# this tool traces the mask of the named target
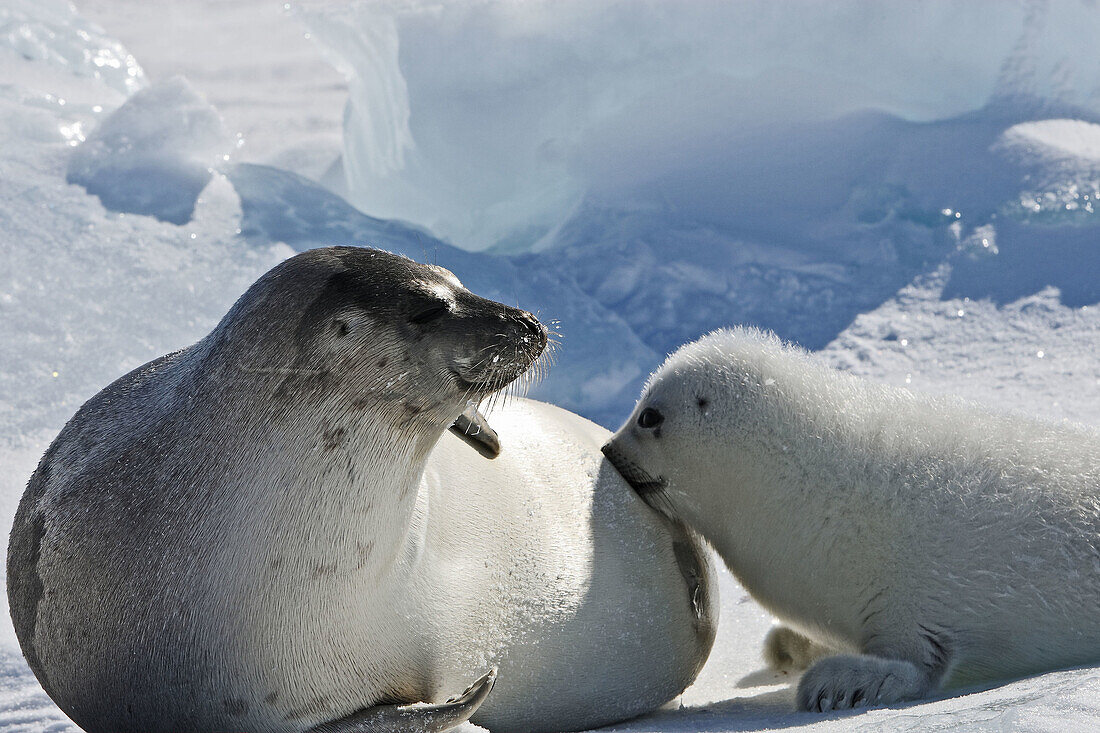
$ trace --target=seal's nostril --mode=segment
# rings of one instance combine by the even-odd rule
[[[518,320],[522,323],[529,333],[537,339],[541,346],[545,346],[547,341],[547,335],[545,327],[530,313],[526,311],[519,311]]]
[[[610,442],[603,445],[600,450],[606,457],[610,458],[612,454],[613,450],[611,443]]]

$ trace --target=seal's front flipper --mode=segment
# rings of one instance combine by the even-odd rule
[[[451,729],[467,721],[484,701],[494,686],[497,672],[495,667],[475,682],[461,695],[441,704],[380,705],[353,714],[344,718],[311,728],[307,733],[440,733]]]
[[[773,626],[765,636],[763,652],[764,661],[771,669],[782,672],[797,672],[807,669],[814,661],[838,652],[816,642],[786,626]]]
[[[500,454],[501,450],[498,434],[489,425],[485,417],[477,410],[476,406],[471,404],[466,409],[454,422],[450,427],[451,431],[477,450],[483,456],[490,459],[496,458]]]

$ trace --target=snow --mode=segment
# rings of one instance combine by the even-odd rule
[[[177,76],[138,92],[103,120],[87,138],[71,141],[80,143],[69,159],[67,182],[83,185],[89,193],[98,196],[105,207],[113,211],[150,215],[164,221],[182,225],[190,220],[199,194],[210,180],[213,166],[228,160],[231,145],[217,111],[198,95],[184,78]]]
[[[0,422],[0,526],[6,526],[41,453],[80,403],[126,370],[204,336],[251,280],[295,251],[324,244],[369,243],[449,267],[475,292],[534,310],[561,333],[556,365],[532,393],[615,427],[629,412],[645,377],[671,349],[715,327],[744,322],[764,326],[816,350],[838,369],[931,393],[956,393],[1009,410],[1100,425],[1100,219],[1100,68],[1093,62],[1100,10],[1088,3],[939,2],[934,4],[601,2],[444,4],[393,0],[350,6],[343,3],[191,2],[165,5],[123,0],[9,2],[0,8]],[[758,650],[771,619],[723,572],[719,640],[698,681],[670,708],[613,728],[621,731],[850,730],[1088,730],[1100,715],[1100,669],[1064,671],[896,708],[831,715],[795,714],[789,678],[762,671]],[[0,730],[75,731],[33,680],[6,621],[0,629]]]
[[[1100,125],[1080,120],[1068,119],[1053,119],[1027,123],[1022,123],[1009,128],[1003,135],[1004,147],[1020,149],[1021,154],[1050,159],[1071,166],[1094,170],[1100,165]]]
[[[234,155],[236,161],[275,165],[319,179],[338,161],[342,144],[341,115],[349,91],[340,73],[327,62],[297,16],[300,5],[267,0],[148,2],[144,0],[81,0],[79,12],[106,27],[136,55],[151,78],[165,80],[177,74],[186,77],[218,111],[239,146]]]
[[[8,0],[0,10],[0,47],[4,48],[7,64],[13,55],[36,63],[32,66],[20,65],[20,70],[36,73],[42,70],[64,70],[79,78],[91,78],[120,93],[128,94],[140,88],[144,82],[143,72],[136,60],[119,42],[106,35],[101,29],[77,14],[75,7],[63,0]]]
[[[1100,76],[1091,39],[1100,35],[1100,19],[1087,3],[978,2],[963,0],[882,6],[869,0],[720,3],[537,1],[518,8],[513,2],[437,3],[420,0],[384,0],[350,12],[325,6],[304,16],[316,36],[342,58],[353,89],[345,122],[346,170],[351,201],[373,215],[415,221],[467,249],[535,242],[552,231],[587,194],[630,181],[703,166],[734,142],[787,119],[813,123],[874,109],[909,122],[933,122],[1026,97],[1100,113]],[[699,194],[734,212],[746,199],[736,187],[718,191],[694,175],[675,183],[685,200]]]

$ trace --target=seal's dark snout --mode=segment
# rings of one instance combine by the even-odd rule
[[[630,468],[632,464],[617,450],[612,441],[608,441],[600,449],[612,467],[630,483]]]
[[[614,445],[612,440],[600,447],[608,461],[631,487],[649,504],[649,497],[656,492],[663,491],[667,486],[667,481],[661,477],[652,475],[631,460]]]
[[[548,336],[546,328],[529,312],[520,310],[516,317],[527,331],[527,337],[536,339],[539,351],[545,348]]]

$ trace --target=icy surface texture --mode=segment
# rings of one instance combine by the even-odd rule
[[[308,30],[298,19],[299,4],[272,0],[235,0],[210,7],[192,0],[174,0],[170,2],[143,2],[139,0],[78,0],[80,12],[115,34],[140,61],[148,79],[158,82],[182,74],[217,109],[239,147],[232,155],[236,161],[275,165],[320,180],[340,157],[342,145],[341,121],[348,90],[341,74],[324,58]]]
[[[66,0],[6,0],[0,8],[0,55],[9,55],[46,64],[82,77],[89,77],[100,81],[115,91],[125,94],[132,93],[144,85],[144,75],[135,58],[116,40],[107,36],[102,29],[78,15],[73,5]]]
[[[0,192],[0,537],[5,535],[24,485],[50,440],[81,403],[121,373],[203,337],[253,279],[296,250],[322,244],[372,244],[451,267],[474,291],[534,310],[563,331],[558,363],[534,393],[615,426],[627,415],[643,379],[668,349],[713,326],[754,321],[816,346],[834,366],[874,379],[929,392],[962,394],[1005,409],[1100,424],[1100,319],[1096,222],[1097,140],[1096,87],[1073,61],[1094,41],[1095,6],[1074,2],[1024,5],[947,3],[873,11],[849,3],[825,15],[813,5],[745,4],[730,68],[697,75],[720,29],[710,13],[740,13],[731,5],[637,4],[514,8],[501,4],[370,5],[369,13],[395,13],[396,57],[406,83],[408,139],[397,134],[370,154],[428,178],[424,211],[438,198],[439,222],[460,213],[483,232],[519,230],[512,255],[466,252],[427,232],[436,220],[405,214],[412,224],[366,216],[385,212],[357,199],[358,207],[314,182],[276,167],[237,165],[211,175],[186,225],[106,209],[97,196],[64,181],[73,149],[132,92],[124,77],[90,73],[83,60],[119,46],[62,4],[16,2],[0,8]],[[867,730],[1090,731],[1100,716],[1100,670],[1093,668],[1049,673],[980,691],[893,708],[829,716],[793,713],[792,677],[761,671],[760,644],[771,621],[728,574],[721,575],[721,625],[713,654],[696,683],[669,709],[616,727],[622,731]],[[309,119],[316,90],[276,59],[221,42],[247,4],[215,3],[188,21],[197,40],[191,68],[230,97],[227,61],[248,69],[235,112],[259,115],[268,132],[284,124],[287,150],[318,133]],[[77,731],[37,685],[6,622],[0,628],[0,730],[24,733]],[[146,121],[178,126],[164,151],[197,150],[180,106],[182,91],[146,108]],[[150,181],[179,169],[179,157],[151,158]],[[153,12],[132,32],[160,40],[163,20]],[[385,76],[355,92],[398,96]],[[158,66],[180,50],[147,40]],[[43,44],[41,54],[13,50],[27,32]],[[112,147],[97,161],[109,169],[128,153]],[[586,101],[552,115],[579,85]],[[370,129],[402,119],[391,110],[371,118]],[[318,12],[360,23],[343,5]],[[439,117],[426,116],[434,100],[417,96],[431,82]],[[379,75],[392,70],[392,50],[376,59]],[[370,58],[370,34],[352,41]]]
[[[82,185],[112,211],[150,215],[171,223],[183,224],[190,220],[198,195],[210,180],[213,166],[228,160],[231,144],[216,110],[200,97],[183,77],[174,77],[136,93],[102,122],[72,154],[67,175],[68,182]]]
[[[777,121],[817,122],[864,110],[877,110],[910,122],[942,120],[1019,98],[1041,99],[1100,113],[1100,68],[1094,62],[1094,38],[1100,36],[1100,19],[1091,4],[1079,2],[1040,3],[960,0],[915,4],[847,0],[839,3],[749,1],[684,3],[611,1],[439,3],[416,0],[382,0],[354,10],[321,9],[306,17],[319,39],[341,57],[352,87],[345,127],[346,165],[351,201],[372,215],[415,221],[464,248],[481,249],[494,244],[531,244],[563,219],[572,205],[592,190],[707,165],[713,154]],[[732,213],[745,201],[739,192],[697,181],[680,190],[686,200],[703,193],[708,209],[718,202]]]
[[[864,112],[825,122],[778,123],[744,138],[728,141],[725,149],[680,170],[667,169],[659,177],[590,196],[540,253],[561,262],[585,291],[625,319],[649,347],[663,353],[709,330],[735,322],[762,326],[813,349],[826,345],[859,313],[875,307],[919,274],[950,260],[956,267],[947,294],[1008,302],[1050,286],[1059,288],[1066,304],[1083,305],[1100,301],[1100,280],[1092,276],[1100,265],[1100,221],[1094,209],[1100,181],[1095,149],[1098,125],[1078,119],[1031,119],[1035,108],[1023,104],[990,108],[938,122],[909,122],[887,114]]]
[[[958,263],[948,294],[1010,301],[1053,285],[1072,306],[1100,301],[1100,280],[1087,276],[1099,257],[1088,242],[1100,235],[1094,202],[1100,191],[1096,149],[1100,117],[1100,71],[1083,30],[1100,35],[1100,9],[1085,3],[945,2],[916,5],[867,3],[512,3],[444,4],[394,0],[348,10],[315,9],[303,16],[349,77],[344,163],[350,202],[371,215],[409,220],[466,249],[521,253],[515,261],[552,269],[627,324],[650,350],[661,355],[709,330],[734,323],[758,324],[813,349],[826,345],[862,312],[876,307],[916,276],[948,260]]]

